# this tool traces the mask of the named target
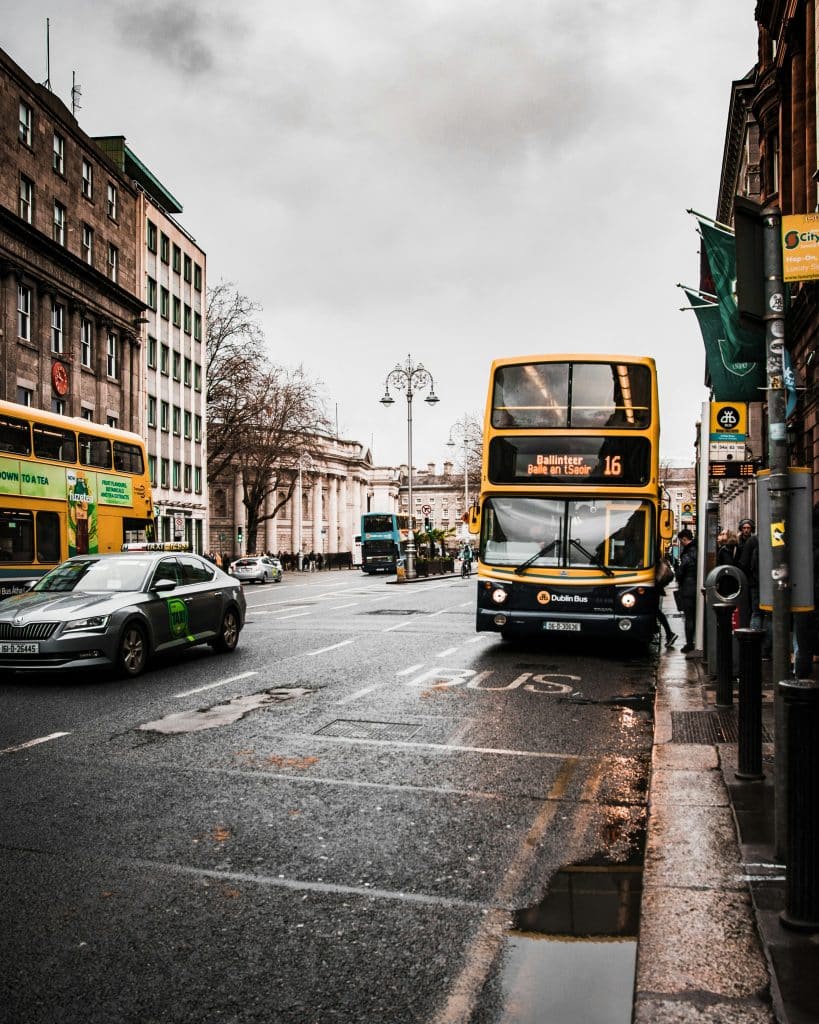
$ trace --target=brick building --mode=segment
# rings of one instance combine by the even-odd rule
[[[46,88],[36,83],[0,49],[0,371],[0,398],[141,432],[141,379],[139,325],[144,305],[138,296],[136,243],[137,191],[82,130],[66,106]]]

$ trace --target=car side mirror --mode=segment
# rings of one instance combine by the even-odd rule
[[[164,579],[154,582],[152,585],[151,590],[158,593],[168,592],[171,590],[176,589],[177,584],[171,580]]]

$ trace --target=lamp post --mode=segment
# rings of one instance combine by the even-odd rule
[[[446,445],[454,449],[458,443],[453,436],[453,432],[462,434],[464,465],[464,514],[468,516],[469,505],[468,456],[470,445],[474,448],[476,444],[476,438],[470,434],[470,429],[474,433],[474,425],[465,417],[457,422],[450,430],[450,435]]]
[[[302,570],[303,553],[302,551],[303,513],[303,488],[302,473],[303,469],[310,469],[313,465],[313,461],[309,453],[303,453],[299,458],[297,462],[298,470],[298,508],[297,531],[297,565],[298,571]]]
[[[380,401],[386,408],[395,402],[390,393],[390,385],[397,390],[403,390],[407,401],[408,472],[408,497],[410,528],[406,552],[406,561],[405,578],[416,579],[414,527],[414,513],[412,489],[412,401],[415,393],[428,387],[429,393],[425,399],[426,404],[433,405],[440,401],[434,390],[434,382],[432,376],[421,363],[413,365],[411,355],[408,355],[405,365],[397,364],[387,375],[385,382],[385,392]]]

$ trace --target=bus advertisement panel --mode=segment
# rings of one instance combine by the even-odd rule
[[[500,632],[505,638],[559,632],[649,640],[656,629],[655,567],[660,544],[659,433],[656,375],[653,359],[602,355],[547,355],[497,360],[492,366],[484,428],[483,485],[473,526],[480,532],[476,629]]]

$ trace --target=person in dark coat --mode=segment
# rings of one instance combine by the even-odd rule
[[[717,565],[735,565],[736,561],[738,546],[738,536],[731,530],[725,530],[720,533],[717,538]]]
[[[682,653],[692,652],[695,648],[696,604],[697,600],[697,549],[693,534],[690,529],[684,528],[677,533],[681,551],[678,567],[675,574],[678,585],[678,606],[684,617],[685,623],[685,644],[681,649]]]
[[[817,626],[819,622],[819,503],[814,505],[812,525],[813,565],[814,611],[794,613],[793,619],[794,651],[794,674],[796,678],[813,678],[813,659],[817,649]]]

